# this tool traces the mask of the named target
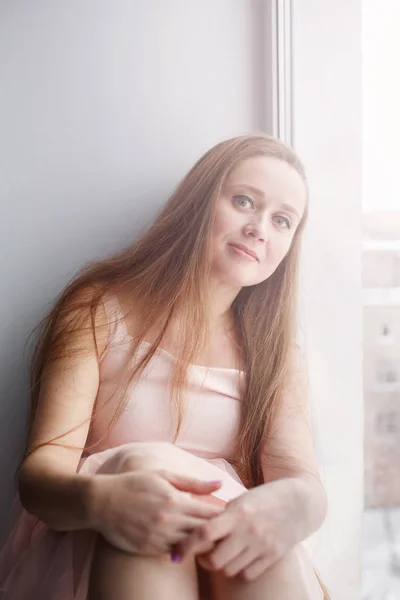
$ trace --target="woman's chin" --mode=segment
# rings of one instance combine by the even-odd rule
[[[214,279],[220,284],[230,288],[239,290],[243,287],[247,287],[256,285],[265,279],[260,277],[260,273],[250,267],[246,264],[241,265],[229,263],[219,264],[213,269]]]
[[[224,275],[219,278],[220,283],[227,287],[234,289],[240,290],[241,288],[246,287],[252,286],[260,283],[260,280],[253,277],[245,276],[242,275],[240,276],[233,274],[229,275],[225,273]]]

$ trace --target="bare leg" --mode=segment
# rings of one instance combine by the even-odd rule
[[[127,554],[108,543],[105,539],[98,535],[92,562],[89,586],[88,600],[155,600],[176,600],[176,598],[185,598],[185,600],[198,600],[199,596],[197,576],[197,569],[194,559],[189,559],[180,564],[173,563],[169,554],[153,557]],[[128,455],[114,456],[101,467],[98,473],[120,473],[143,468],[150,469],[165,468],[165,464],[161,465],[156,456]]]
[[[254,581],[248,582],[239,577],[227,578],[221,573],[213,573],[211,577],[213,593],[216,600],[323,600],[323,592],[313,571],[312,566],[304,550],[299,546]]]
[[[186,561],[182,564],[173,564],[168,554],[158,557],[133,556],[118,550],[99,537],[93,560],[89,588],[88,600],[155,600],[176,600],[176,598],[185,598],[185,600],[198,600],[197,570],[194,561]]]

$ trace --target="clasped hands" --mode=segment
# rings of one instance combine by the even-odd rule
[[[246,492],[230,502],[226,506],[218,515],[211,518],[204,524],[194,530],[178,545],[177,549],[182,560],[189,556],[195,556],[198,563],[207,570],[220,571],[227,577],[241,576],[248,581],[255,580],[271,566],[285,555],[301,538],[302,523],[300,514],[297,514],[295,503],[287,496],[291,488],[286,479],[261,485]]]

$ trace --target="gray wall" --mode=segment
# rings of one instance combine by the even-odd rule
[[[209,147],[223,138],[257,129],[268,129],[268,82],[265,54],[268,31],[268,2],[243,0],[35,0],[3,0],[0,5],[0,157],[1,253],[0,396],[0,536],[8,529],[10,507],[14,491],[13,475],[23,447],[27,404],[27,359],[23,348],[28,334],[50,306],[56,294],[82,264],[126,245],[150,219],[188,168]]]

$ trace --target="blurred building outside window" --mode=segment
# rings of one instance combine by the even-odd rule
[[[400,38],[398,34],[400,19],[400,3],[396,0],[363,0],[363,251],[364,356],[364,387],[365,421],[364,451],[365,461],[365,496],[363,558],[363,585],[362,600],[400,600],[400,182],[399,175],[400,153],[400,80],[397,57],[400,53]]]

